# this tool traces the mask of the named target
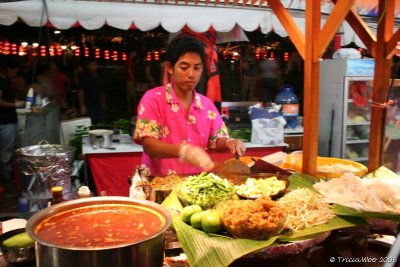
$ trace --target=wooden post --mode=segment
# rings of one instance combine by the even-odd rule
[[[392,59],[387,57],[390,47],[388,47],[388,43],[393,35],[394,25],[394,20],[395,0],[388,0],[386,1],[379,1],[379,13],[380,23],[378,24],[377,43],[375,53],[375,68],[373,88],[373,95],[372,99],[370,136],[368,168],[370,172],[381,166],[383,154],[383,146],[385,134],[384,130],[385,126],[386,104],[389,93],[389,80],[391,76]]]
[[[315,175],[318,152],[318,137],[319,103],[320,69],[318,53],[318,42],[320,30],[320,1],[306,1],[306,22],[305,37],[304,84],[304,97],[303,112],[304,116],[303,155],[303,167],[302,172],[311,175]]]

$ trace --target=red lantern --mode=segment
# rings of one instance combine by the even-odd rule
[[[260,50],[261,49],[257,48],[255,54],[255,55],[258,61],[259,59],[260,61]]]
[[[107,61],[108,60],[110,59],[110,55],[109,50],[105,50],[104,53],[104,57]]]
[[[76,46],[75,51],[76,52],[74,52],[76,57],[80,57],[80,47],[78,46]]]
[[[84,47],[84,55],[85,57],[89,57],[89,48],[88,47]]]
[[[17,53],[17,44],[11,44],[11,54],[16,55]]]
[[[152,56],[151,52],[147,52],[146,61],[151,61],[152,60]]]
[[[54,45],[50,45],[49,52],[49,53],[51,57],[55,56],[55,49]]]
[[[126,53],[122,53],[122,61],[126,61],[127,59],[127,57]]]
[[[159,53],[160,52],[156,51],[154,53],[154,59],[155,61],[159,61],[160,60]]]
[[[95,58],[98,59],[100,58],[100,49],[96,48],[95,51]]]
[[[118,59],[118,52],[117,51],[113,51],[113,56],[112,56],[114,61],[117,61]]]
[[[45,57],[47,53],[46,48],[46,46],[40,46],[40,56]]]
[[[10,43],[7,41],[5,41],[4,44],[3,54],[8,55],[10,52]]]
[[[285,52],[284,55],[284,61],[288,61],[289,57],[289,53],[287,52]]]
[[[56,52],[57,56],[62,56],[62,49],[60,44],[59,43],[56,47]]]
[[[274,52],[271,52],[270,55],[270,60],[275,60],[275,57]]]

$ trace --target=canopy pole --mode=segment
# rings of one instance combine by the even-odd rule
[[[320,29],[320,1],[306,1],[306,20],[305,37],[304,80],[304,102],[303,106],[304,122],[303,149],[303,161],[302,172],[311,175],[316,175],[316,167],[318,152],[318,135],[319,113],[319,97],[320,75],[320,66],[318,54],[318,44]]]
[[[380,21],[378,25],[377,34],[377,44],[375,47],[375,67],[373,87],[373,94],[372,98],[370,136],[368,170],[373,171],[379,167],[382,163],[385,132],[386,103],[389,95],[389,83],[391,75],[392,59],[388,56],[393,48],[389,46],[394,44],[388,43],[393,35],[394,25],[394,20],[395,0],[389,0],[385,1],[379,1],[379,16]]]

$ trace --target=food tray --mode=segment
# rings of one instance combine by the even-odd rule
[[[365,175],[368,171],[367,167],[362,164],[359,163],[354,161],[344,159],[325,157],[317,157],[317,169],[318,167],[319,166],[340,164],[352,166],[358,169],[358,171],[356,172],[352,172],[357,176],[361,176]],[[325,172],[317,171],[316,173],[316,177],[321,178],[339,178],[345,173],[331,172]],[[296,161],[295,165],[295,169],[298,173],[302,171],[302,165],[303,161],[304,160],[300,159]]]

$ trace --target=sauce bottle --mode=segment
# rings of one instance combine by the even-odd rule
[[[55,205],[63,202],[63,187],[59,186],[56,186],[52,188],[52,196],[51,205]]]

